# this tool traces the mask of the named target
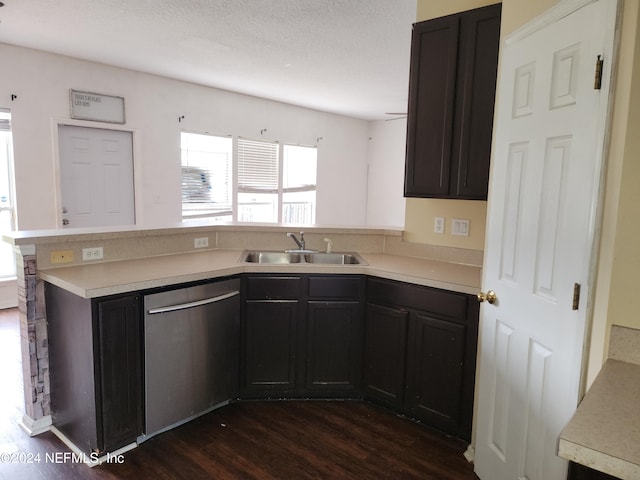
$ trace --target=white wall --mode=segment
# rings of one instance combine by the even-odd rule
[[[367,180],[368,122],[293,106],[67,57],[1,44],[2,81],[0,87],[0,107],[11,108],[14,146],[18,222],[20,230],[56,228],[57,156],[55,151],[56,124],[69,119],[69,88],[125,97],[126,128],[134,131],[134,150],[136,174],[138,223],[147,226],[178,222],[181,218],[179,134],[181,130],[235,135],[309,145],[318,144],[318,192],[317,223],[323,225],[365,225],[367,220]],[[185,116],[180,124],[178,116]],[[10,95],[18,96],[13,102]]]
[[[405,207],[405,199],[403,195],[406,137],[406,119],[394,119],[396,120],[369,122],[369,146],[368,157],[369,161],[368,182],[368,195],[366,220],[368,225],[400,227],[404,227]]]

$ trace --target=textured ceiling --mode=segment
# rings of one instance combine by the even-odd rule
[[[364,119],[390,118],[384,112],[405,112],[407,102],[411,25],[416,19],[416,0],[68,0],[4,0],[5,6],[0,9],[0,42],[42,50],[229,90]]]

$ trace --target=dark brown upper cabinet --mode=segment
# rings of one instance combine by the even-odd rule
[[[486,200],[487,196],[500,31],[501,3],[414,24],[412,36],[404,196],[412,197]]]

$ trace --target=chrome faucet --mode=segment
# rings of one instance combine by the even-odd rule
[[[299,241],[293,233],[287,233],[287,237],[288,237],[292,238],[299,248],[301,250],[305,250],[304,232],[300,232],[300,239]]]

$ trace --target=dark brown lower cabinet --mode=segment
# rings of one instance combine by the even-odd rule
[[[242,278],[243,308],[241,326],[241,399],[268,398],[298,398],[302,397],[349,398],[361,397],[362,339],[363,309],[365,278],[357,275],[264,275],[252,274]]]
[[[52,418],[53,425],[86,453],[100,453],[115,450],[135,441],[142,432],[142,321],[140,313],[140,297],[137,293],[96,299],[84,299],[56,286],[47,284],[45,289],[49,338]]]
[[[360,396],[361,384],[362,344],[362,302],[328,301],[309,301],[307,311],[307,344],[306,353],[305,392],[311,396],[347,397]]]
[[[250,274],[241,277],[240,399],[285,398],[364,398],[381,404],[457,437],[470,440],[472,419],[479,306],[474,296],[394,281],[357,275],[309,274],[294,275]],[[141,295],[136,293],[86,299],[47,283],[45,289],[49,338],[52,418],[54,425],[85,453],[110,452],[134,442],[143,432],[143,325]]]
[[[454,436],[470,441],[471,435],[479,306],[474,296],[378,278],[367,278],[365,291],[365,278],[357,275],[267,275],[251,274],[242,278],[243,297],[241,363],[241,398],[365,398],[384,405]]]
[[[402,309],[368,303],[365,327],[364,352],[365,363],[363,370],[363,392],[366,397],[396,410],[401,410],[404,406],[405,372],[407,349],[407,335],[409,312]]]
[[[97,345],[97,357],[100,381],[97,395],[101,417],[98,423],[102,431],[99,435],[103,440],[102,450],[113,450],[132,442],[140,435],[142,427],[142,370],[141,355],[142,333],[139,311],[140,296],[136,295],[129,295],[110,299],[96,301],[94,307],[96,314],[94,318],[94,327],[97,331],[94,341]]]
[[[616,480],[619,478],[607,474],[573,462],[569,462],[569,467],[567,479],[570,480]]]
[[[241,396],[248,398],[286,397],[295,395],[297,390],[296,377],[297,341],[299,326],[299,302],[295,300],[249,300],[244,302],[244,310],[241,324],[243,343],[241,363]]]
[[[367,286],[367,316],[365,326],[364,365],[364,397],[386,405],[439,430],[466,440],[471,439],[479,306],[474,296],[389,280],[369,278]]]
[[[407,357],[406,392],[404,408],[409,415],[441,430],[451,433],[458,431],[461,409],[461,401],[462,375],[464,363],[464,348],[465,326],[454,322],[440,320],[424,313],[412,313],[410,318]]]

